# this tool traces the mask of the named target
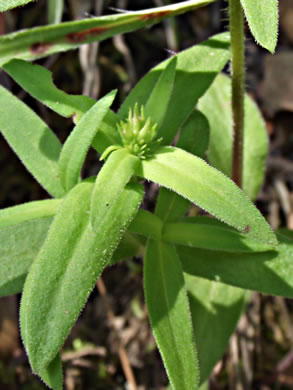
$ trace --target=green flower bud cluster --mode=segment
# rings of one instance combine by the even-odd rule
[[[151,118],[145,119],[144,107],[142,105],[139,113],[139,108],[137,103],[136,103],[133,110],[130,107],[128,117],[126,121],[122,121],[117,125],[119,133],[120,133],[124,147],[131,153],[143,159],[149,156],[154,145],[156,145],[161,142],[161,139],[155,140],[157,133],[157,124],[153,124],[151,121]]]

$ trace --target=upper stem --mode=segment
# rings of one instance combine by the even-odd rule
[[[232,60],[232,64],[231,68],[232,72],[232,101],[233,123],[233,146],[232,169],[232,178],[239,187],[242,187],[243,165],[243,149],[244,127],[244,107],[245,85],[245,66],[244,23],[244,16],[240,0],[229,0],[229,15],[231,39]]]

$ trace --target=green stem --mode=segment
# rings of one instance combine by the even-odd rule
[[[244,104],[245,82],[245,62],[244,29],[244,16],[240,0],[229,0],[229,15],[231,39],[232,61],[232,100],[233,122],[233,147],[232,170],[232,178],[236,184],[240,187],[242,186],[243,160],[243,147],[244,125]]]

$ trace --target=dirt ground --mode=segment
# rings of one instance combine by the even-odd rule
[[[142,285],[142,260],[138,259],[129,259],[106,270],[65,344],[62,354],[66,390],[115,390],[130,389],[130,383],[134,381],[136,390],[167,389],[168,381],[149,326]],[[55,85],[69,93],[82,93],[97,98],[110,90],[118,87],[121,102],[133,85],[153,66],[168,57],[170,51],[179,51],[205,39],[211,35],[227,29],[226,1],[219,1],[209,6],[177,18],[175,24],[168,22],[106,41],[100,44],[95,43],[75,51],[54,55],[38,62],[53,71]],[[259,105],[264,116],[271,143],[265,183],[256,204],[275,228],[283,226],[293,229],[293,6],[293,0],[279,0],[281,21],[277,51],[273,57],[255,44],[247,28],[247,90]],[[246,311],[242,317],[223,358],[216,366],[210,379],[209,388],[213,390],[278,390],[293,389],[293,301],[253,293]],[[46,388],[43,384],[31,374],[26,355],[22,347],[18,329],[18,312],[20,296],[1,298],[0,311],[0,390],[34,390]],[[25,169],[1,136],[0,141],[0,179],[1,183],[0,209],[30,201],[48,198],[47,194]],[[110,7],[122,8],[132,10],[148,8],[164,4],[163,0],[103,0],[91,1],[67,0],[63,20],[83,18],[87,15],[108,14],[113,12]],[[40,0],[32,5],[0,15],[0,34],[46,23],[46,0]],[[63,142],[72,128],[71,120],[60,117],[32,99],[13,82],[5,73],[0,71],[0,82],[33,108],[42,116]],[[88,155],[84,176],[96,174],[100,166],[96,153],[92,150]],[[152,209],[157,189],[151,185],[146,205]]]

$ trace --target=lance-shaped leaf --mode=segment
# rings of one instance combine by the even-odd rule
[[[215,0],[190,0],[176,4],[135,12],[131,12],[87,19],[40,27],[20,31],[0,37],[0,66],[7,62],[13,58],[18,58],[30,60],[47,56],[51,54],[76,48],[85,43],[104,40],[115,35],[134,31],[155,24],[166,18],[187,12],[211,3]]]
[[[185,150],[190,153],[202,158],[204,158],[207,149],[209,144],[209,136],[210,130],[208,121],[204,114],[197,110],[194,110],[190,116],[184,124],[182,128],[179,140],[176,145],[178,147]]]
[[[199,375],[196,350],[189,306],[185,285],[184,278],[179,258],[174,247],[166,243],[149,239],[147,246],[144,262],[144,284],[146,301],[152,329],[159,349],[170,381],[174,390],[194,390],[198,389]]]
[[[184,125],[180,135],[180,137],[176,145],[181,148],[195,155],[203,158],[208,145],[209,135],[209,123],[203,114],[197,110],[195,110],[188,119]],[[189,208],[190,202],[186,199],[176,193],[165,188],[161,187],[160,189],[155,212],[164,222],[168,221],[171,222],[183,217]]]
[[[138,184],[129,185],[123,192],[96,232],[92,230],[90,222],[90,198],[93,188],[93,183],[87,181],[81,183],[72,189],[64,200],[51,226],[46,240],[27,277],[21,303],[21,331],[24,344],[26,348],[33,371],[39,373],[54,359],[85,303],[97,279],[104,268],[109,262],[128,225],[136,213],[143,196],[142,187]]]
[[[0,7],[0,12],[3,12],[17,7],[25,5],[36,0],[1,0]]]
[[[231,81],[227,76],[219,75],[207,92],[199,101],[199,109],[205,114],[209,121],[211,136],[207,155],[210,163],[225,174],[231,177],[232,171],[232,143],[233,139],[232,128],[231,93]],[[244,144],[243,167],[243,190],[252,200],[256,199],[259,191],[263,183],[266,163],[266,159],[268,152],[268,138],[265,124],[257,107],[248,94],[245,99],[245,119]]]
[[[293,298],[293,240],[277,235],[281,243],[272,251],[259,253],[241,254],[222,252],[217,252],[178,246],[178,250],[184,271],[188,273],[212,280],[218,281],[238,287],[253,290],[272,295],[277,295]]]
[[[45,123],[28,107],[4,88],[0,86],[0,130],[12,148],[26,167],[39,182],[49,193],[55,197],[62,197],[65,193],[60,180],[58,172],[58,160],[61,149],[61,145],[58,139]]]
[[[233,230],[221,227],[198,222],[194,223],[190,223],[186,222],[187,218],[180,222],[169,223],[165,224],[162,235],[162,239],[173,244],[183,245],[193,247],[218,251],[237,252],[243,253],[246,252],[263,252],[274,248],[274,246],[270,246],[259,241],[250,238],[245,235]]]
[[[155,215],[145,210],[140,209],[132,222],[129,226],[128,231],[133,233],[157,240],[161,239],[162,230],[163,224],[162,220]]]
[[[28,271],[32,263],[39,251],[44,241],[53,217],[56,213],[61,202],[61,200],[49,200],[32,202],[18,206],[8,208],[0,211],[0,295],[5,296],[21,292]]]
[[[42,66],[34,64],[18,59],[13,59],[3,66],[3,68],[19,85],[31,95],[38,100],[60,115],[66,117],[72,117],[77,122],[80,118],[87,111],[96,103],[96,101],[87,96],[77,95],[70,95],[59,89],[54,85],[51,72]]]
[[[277,245],[277,241],[270,227],[259,212],[246,196],[231,180],[201,159],[186,152],[178,148],[170,147],[161,147],[156,150],[155,156],[151,159],[142,161],[141,170],[136,172],[138,175],[155,182],[176,192],[182,196],[188,199],[219,219],[230,225],[250,237],[271,245]]]
[[[221,358],[227,347],[230,336],[234,331],[245,304],[245,292],[241,289],[193,276],[189,274],[185,274],[185,278],[192,318],[193,326],[197,348],[200,372],[200,379],[202,384],[208,378],[214,366]]]
[[[139,257],[143,257],[145,242],[146,244],[146,240],[144,237],[138,236],[127,231],[124,235],[116,250],[111,259],[111,264],[114,264],[119,261],[124,259],[131,258],[135,256]]]
[[[57,355],[48,366],[48,367],[41,371],[39,374],[41,378],[48,386],[48,387],[53,389],[54,390],[62,390],[63,388],[63,381],[62,364],[59,352]]]
[[[77,184],[80,178],[80,172],[86,156],[86,154],[98,130],[100,125],[115,97],[117,90],[114,90],[98,101],[82,118],[75,127],[67,139],[62,149],[59,160],[59,167],[60,175],[64,188],[68,191]]]
[[[273,53],[275,49],[277,43],[278,31],[278,0],[240,0],[244,10],[251,31],[257,43],[259,44]]]
[[[168,106],[170,98],[172,94],[176,70],[177,57],[173,57],[166,67],[162,72],[146,104],[145,109],[145,114],[146,118],[150,117],[153,123],[156,123],[159,128],[163,122]]]
[[[140,164],[140,161],[138,157],[131,154],[124,149],[119,149],[113,152],[112,152],[100,171],[97,177],[91,198],[91,221],[93,230],[95,231],[100,228],[100,225],[107,216],[113,206],[121,195],[125,187]]]
[[[163,144],[167,145],[171,143],[176,133],[193,111],[198,100],[205,92],[209,87],[218,73],[223,69],[230,57],[230,52],[229,48],[230,40],[229,35],[225,33],[217,35],[208,40],[181,52],[177,56],[176,73],[172,95],[169,101],[168,108],[162,126],[160,127],[158,137],[163,137]],[[163,71],[172,59],[168,59],[151,70],[135,87],[124,102],[119,112],[120,117],[127,117],[129,108],[134,106],[135,104],[144,105],[147,101],[151,93]]]

